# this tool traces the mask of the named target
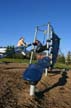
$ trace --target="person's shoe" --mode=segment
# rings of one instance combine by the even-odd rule
[[[26,56],[26,53],[25,52],[21,52],[22,54],[22,55]]]

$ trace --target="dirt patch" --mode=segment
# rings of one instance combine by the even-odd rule
[[[5,64],[0,64],[0,108],[71,108],[71,71],[60,71],[56,70],[52,72],[49,72],[47,77],[46,78],[44,73],[43,76],[41,80],[36,86],[38,90],[39,91],[35,93],[35,96],[31,97],[29,95],[29,84],[28,82],[23,80],[22,75],[27,66],[26,64],[20,63],[21,64],[17,63],[9,63]]]

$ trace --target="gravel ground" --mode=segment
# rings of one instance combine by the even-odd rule
[[[48,76],[46,78],[44,73],[43,76],[41,80],[36,86],[36,87],[38,90],[33,97],[29,96],[29,84],[28,82],[23,80],[22,75],[27,66],[26,64],[20,63],[4,63],[6,64],[2,63],[4,64],[0,64],[0,108],[71,108],[71,71],[54,70],[52,72],[48,72]]]

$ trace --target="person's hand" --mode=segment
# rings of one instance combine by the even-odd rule
[[[38,44],[35,42],[31,43],[35,46]]]

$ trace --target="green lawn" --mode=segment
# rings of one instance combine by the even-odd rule
[[[17,63],[24,63],[29,64],[29,61],[31,60],[25,59],[21,59],[9,58],[2,58],[1,60],[0,58],[0,63],[4,62]],[[71,69],[71,65],[68,65],[60,63],[56,63],[54,67],[55,68],[56,68],[63,69],[61,68]],[[33,60],[32,63],[36,63],[36,60]]]
[[[29,63],[29,60],[25,59],[20,59],[8,58],[3,58],[1,59],[0,60],[0,64],[1,62],[5,62],[18,63]]]
[[[59,68],[60,69],[64,68],[67,69],[71,69],[71,65],[67,65],[62,63],[56,63],[55,66],[55,68]]]
[[[1,60],[0,58],[0,63],[5,62],[18,63],[25,63],[29,64],[30,60],[28,59],[21,59],[9,58],[2,58]],[[36,61],[37,60],[32,60],[32,63],[35,63]]]

